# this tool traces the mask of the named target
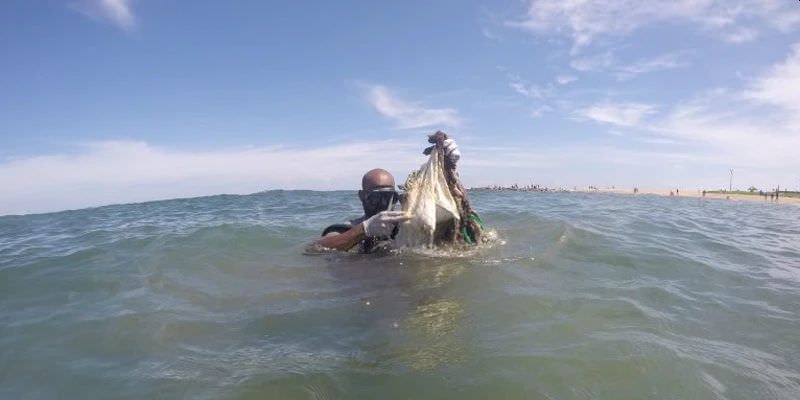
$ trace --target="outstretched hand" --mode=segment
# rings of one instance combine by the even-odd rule
[[[370,237],[386,237],[390,236],[396,224],[409,220],[411,216],[407,216],[405,212],[401,211],[383,211],[362,222],[365,236]]]

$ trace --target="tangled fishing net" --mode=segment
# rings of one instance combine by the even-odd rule
[[[444,141],[449,137],[443,132],[439,131],[429,137],[428,142],[434,144],[423,152],[430,157],[418,170],[410,173],[404,185],[405,197],[402,209],[412,218],[399,225],[398,235],[394,238],[396,247],[427,247],[448,245],[459,246],[473,245],[482,242],[483,225],[478,215],[472,210],[467,194],[456,171],[456,165],[444,153]]]

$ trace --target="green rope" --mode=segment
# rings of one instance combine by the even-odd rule
[[[469,245],[473,245],[476,244],[475,235],[473,230],[469,228],[468,224],[464,223],[461,229],[461,233],[465,243]],[[483,223],[479,216],[475,212],[471,212],[468,217],[471,221],[476,222],[481,229],[485,228],[484,227]]]

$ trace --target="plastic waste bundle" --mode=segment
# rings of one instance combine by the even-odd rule
[[[429,157],[419,170],[410,173],[404,186],[406,193],[403,203],[403,211],[410,215],[411,219],[399,225],[399,230],[395,240],[396,247],[429,247],[435,245],[474,244],[480,240],[482,225],[479,217],[470,207],[466,192],[461,184],[455,169],[455,165],[443,155],[443,142],[448,136],[442,132],[437,132],[429,137],[429,142],[435,144],[424,151]]]
[[[452,224],[460,218],[456,203],[451,194],[443,170],[443,162],[440,158],[442,152],[434,151],[420,169],[410,173],[404,186],[406,194],[403,204],[403,210],[412,217],[409,221],[402,223],[395,239],[398,246],[403,247],[433,246],[437,225],[442,225],[439,230],[444,229],[444,224]]]

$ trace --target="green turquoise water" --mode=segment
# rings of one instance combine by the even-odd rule
[[[497,230],[502,242],[463,257],[404,254],[381,257],[352,255],[303,255],[304,244],[316,237],[324,226],[359,215],[355,192],[271,192],[242,196],[219,196],[106,207],[40,215],[0,217],[0,399],[136,399],[159,398],[226,399],[443,398],[468,399],[800,399],[800,207],[681,198],[565,193],[474,193],[471,200],[485,222]]]

